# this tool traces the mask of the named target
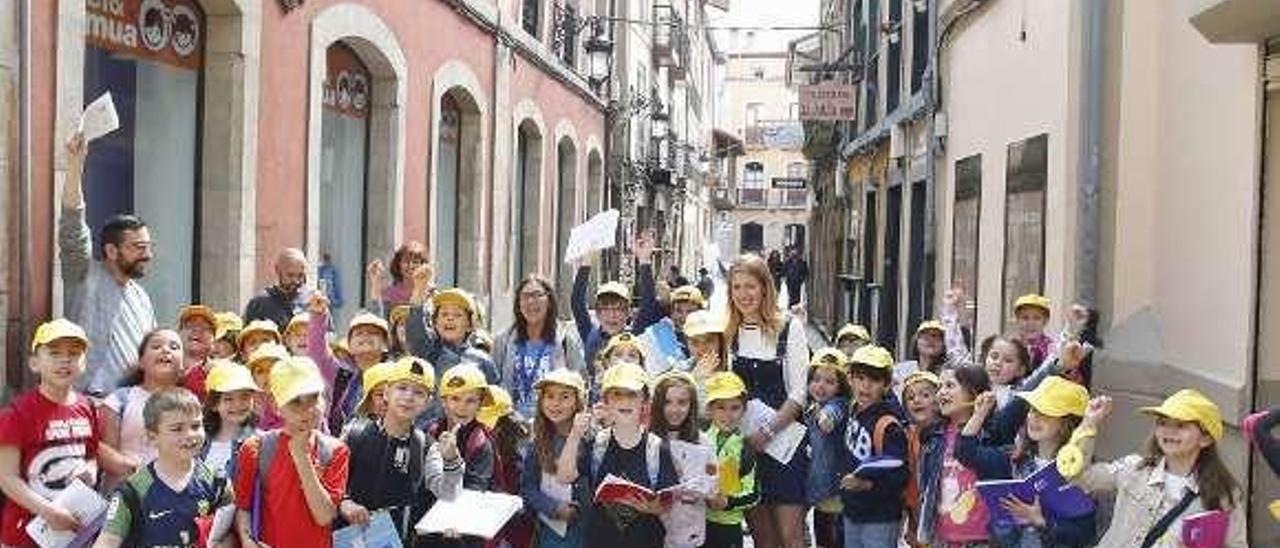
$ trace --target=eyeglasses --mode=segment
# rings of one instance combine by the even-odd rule
[[[519,294],[519,298],[523,300],[538,300],[544,298],[548,296],[548,292],[541,290],[537,290],[533,291],[524,291]]]

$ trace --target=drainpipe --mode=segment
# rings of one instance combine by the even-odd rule
[[[27,346],[22,342],[27,340],[32,316],[32,260],[31,171],[31,87],[30,76],[31,54],[31,0],[22,0],[18,3],[20,35],[19,40],[20,55],[19,66],[19,151],[18,155],[19,169],[19,193],[17,210],[19,215],[18,255],[18,291],[19,307],[16,349],[20,364],[26,364]],[[19,383],[10,382],[9,386],[24,386],[27,375],[25,366],[20,366],[17,374]]]
[[[1083,76],[1080,88],[1083,114],[1078,168],[1081,174],[1077,211],[1079,227],[1076,256],[1076,299],[1087,306],[1096,306],[1097,288],[1097,263],[1100,253],[1100,232],[1098,207],[1101,179],[1101,131],[1105,69],[1105,18],[1106,8],[1104,0],[1087,0],[1082,3],[1083,33]]]
[[[938,89],[932,83],[938,79],[938,58],[940,54],[938,19],[938,0],[930,0],[927,9],[929,56],[922,84],[924,93],[926,124],[926,150],[925,159],[926,181],[923,242],[924,248],[923,273],[921,277],[922,289],[922,303],[927,311],[933,304],[931,283],[937,285],[934,279],[938,222],[935,217],[937,209],[936,202],[938,189],[937,180],[937,156],[942,152],[938,145],[936,134],[936,109],[940,103],[937,99],[936,93]]]

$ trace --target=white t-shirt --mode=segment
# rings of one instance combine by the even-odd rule
[[[214,441],[210,442],[209,448],[204,459],[205,464],[216,473],[225,471],[226,466],[231,457],[233,442],[229,440],[225,441]]]
[[[156,458],[156,449],[147,441],[145,425],[143,417],[143,409],[152,394],[140,386],[134,386],[127,389],[127,407],[121,410],[122,402],[118,392],[114,392],[104,400],[104,405],[116,413],[119,420],[120,430],[120,451],[138,460],[140,464],[147,464]]]
[[[783,379],[788,398],[803,408],[807,401],[807,378],[809,363],[809,348],[804,323],[793,317],[789,326],[785,352],[786,356],[783,366]],[[744,325],[739,327],[737,335],[738,348],[736,356],[770,361],[777,358],[776,338],[766,336],[762,328]]]

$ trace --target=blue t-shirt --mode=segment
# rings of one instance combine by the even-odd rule
[[[524,342],[518,344],[516,358],[513,364],[512,395],[514,409],[525,417],[534,417],[536,409],[536,395],[534,389],[534,384],[552,370],[552,345],[548,343],[536,343]]]
[[[201,462],[197,462],[189,482],[181,492],[175,491],[156,475],[153,462],[125,480],[138,496],[140,515],[135,519],[120,490],[124,485],[117,489],[110,502],[104,530],[113,533],[123,540],[129,537],[131,526],[141,527],[136,536],[138,546],[191,548],[197,545],[197,532],[195,520],[199,517],[209,516],[221,506],[232,504],[233,500],[228,481],[216,479],[215,473]]]

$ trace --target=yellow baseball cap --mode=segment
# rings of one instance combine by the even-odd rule
[[[1182,389],[1165,399],[1160,406],[1152,407],[1143,407],[1137,410],[1141,413],[1158,415],[1180,421],[1196,423],[1216,441],[1220,440],[1223,434],[1223,425],[1219,407],[1198,391],[1191,389]]]
[[[488,388],[490,395],[491,402],[480,409],[476,419],[487,428],[493,429],[499,419],[512,413],[514,409],[512,398],[508,391],[501,387],[491,384]]]
[[[38,327],[32,339],[31,349],[34,353],[40,346],[48,344],[59,339],[72,339],[77,340],[87,347],[90,342],[83,328],[71,321],[64,318],[58,318],[42,324]]]
[[[474,301],[471,295],[462,289],[456,288],[452,288],[445,290],[436,292],[431,298],[433,309],[438,310],[442,305],[450,304],[462,307],[466,312],[468,316],[474,316],[476,308]]]
[[[288,333],[292,331],[296,328],[306,328],[310,321],[310,315],[306,312],[301,312],[294,315],[286,325],[283,333]]]
[[[244,390],[260,391],[253,378],[251,372],[246,366],[224,359],[210,360],[213,365],[209,370],[205,381],[207,390],[211,392],[226,393]]]
[[[189,304],[180,309],[178,320],[178,326],[182,326],[192,319],[197,318],[205,319],[216,330],[219,325],[217,315],[210,307],[200,304]]]
[[[725,371],[721,371],[713,374],[705,381],[705,397],[708,403],[720,400],[740,398],[744,396],[747,392],[745,384],[741,378],[733,372]]]
[[[325,389],[325,383],[320,371],[314,361],[307,357],[297,356],[292,356],[276,363],[272,368],[270,375],[270,389],[277,406],[283,406],[300,397],[315,394],[322,394]]]
[[[690,285],[684,285],[671,291],[670,296],[670,302],[674,304],[678,302],[687,302],[695,304],[700,307],[705,306],[705,298],[701,291],[697,287]]]
[[[257,334],[267,334],[271,336],[276,343],[280,342],[280,335],[277,324],[270,320],[254,320],[245,325],[239,333],[237,337],[237,345],[242,345],[249,336]]]
[[[832,370],[842,374],[848,374],[849,358],[841,351],[835,348],[827,347],[819,350],[811,357],[810,364],[810,368],[824,368]]]
[[[350,320],[347,335],[349,340],[351,334],[356,328],[364,326],[371,326],[380,330],[385,338],[390,339],[390,330],[388,324],[385,320],[378,316],[368,312],[361,312]]]
[[[871,337],[869,331],[864,326],[850,323],[844,325],[837,333],[836,338],[837,344],[844,338],[851,337],[864,342],[871,342]]]
[[[624,300],[629,302],[631,298],[630,288],[626,285],[615,281],[603,284],[596,290],[595,297],[597,300],[606,295],[613,295],[619,297]]]
[[[723,317],[708,310],[698,310],[689,314],[686,318],[683,327],[683,331],[686,337],[694,337],[712,334],[723,334],[725,329],[725,321]]]
[[[642,364],[645,360],[646,352],[644,347],[636,336],[626,332],[622,332],[612,337],[606,345],[600,352],[600,356],[610,356],[613,351],[619,348],[626,347],[635,349],[640,355]]]
[[[424,360],[415,356],[405,356],[393,362],[386,362],[387,368],[381,382],[392,383],[407,380],[420,384],[430,392],[435,389],[435,376],[433,367]],[[376,376],[375,381],[380,380]]]
[[[895,364],[892,354],[885,348],[875,345],[867,345],[858,349],[849,359],[850,366],[854,364],[867,366],[879,369],[883,369],[892,370]]]
[[[1032,392],[1017,392],[1016,395],[1026,401],[1034,409],[1041,414],[1050,417],[1058,417],[1071,416],[1083,417],[1088,406],[1089,396],[1087,389],[1076,383],[1058,376],[1050,376],[1040,383]]]
[[[290,355],[287,349],[282,345],[278,343],[267,343],[258,347],[249,357],[245,364],[251,372],[260,368],[258,366],[265,362],[269,362],[269,367],[274,367],[274,364],[282,360],[287,359]]]
[[[928,320],[923,322],[917,327],[916,334],[918,335],[926,331],[936,331],[945,336],[945,328],[943,324],[936,320]]]
[[[440,379],[440,396],[446,397],[472,390],[480,390],[482,395],[482,405],[487,405],[492,401],[492,396],[487,389],[488,383],[483,372],[475,366],[470,364],[460,364],[445,371]]]
[[[364,413],[369,402],[371,394],[380,386],[386,383],[387,377],[393,367],[393,362],[380,362],[363,371],[361,375],[361,395],[356,407],[361,413]]]
[[[234,339],[244,327],[243,321],[235,312],[220,312],[215,315],[216,321],[215,340],[220,340],[230,336]]]
[[[393,325],[401,323],[407,320],[411,311],[411,305],[397,305],[391,309],[389,316],[389,323]]]
[[[582,376],[577,372],[564,367],[560,367],[553,370],[545,375],[534,383],[535,390],[540,390],[545,386],[549,384],[561,385],[575,390],[580,400],[585,400],[587,396],[587,391],[585,382]]]
[[[941,379],[935,373],[925,370],[920,370],[908,375],[904,380],[902,384],[904,388],[909,386],[918,382],[928,382],[937,387],[941,385]]]
[[[1027,294],[1017,298],[1013,309],[1015,314],[1022,308],[1028,306],[1042,309],[1046,315],[1051,314],[1051,303],[1049,299],[1039,294]]]
[[[639,392],[648,388],[651,379],[648,374],[640,365],[631,363],[622,363],[609,368],[604,372],[601,382],[601,391],[605,392],[611,389],[619,389]]]

